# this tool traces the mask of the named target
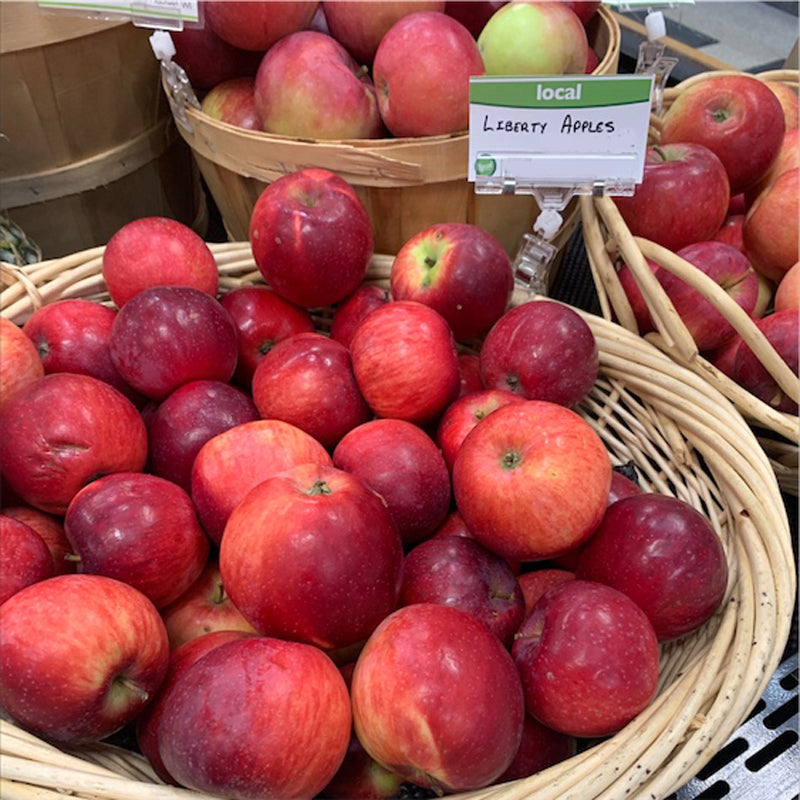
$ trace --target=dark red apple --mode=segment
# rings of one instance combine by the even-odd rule
[[[565,582],[575,578],[575,572],[557,567],[546,567],[523,572],[518,575],[517,579],[523,595],[525,612],[523,617],[527,618],[540,598],[551,588]]]
[[[177,388],[191,381],[204,379],[228,382],[232,377],[237,358],[236,330],[229,315],[217,300],[206,293],[188,286],[155,286],[139,292],[126,303],[116,316],[110,333],[110,348],[112,361],[122,377],[139,392],[152,399],[161,400]]]
[[[465,341],[482,337],[507,309],[513,287],[513,273],[509,257],[501,243],[488,231],[473,223],[438,223],[422,229],[403,244],[393,260],[390,277],[390,289],[393,300],[412,300],[426,304],[438,311],[450,325],[457,341]]]
[[[508,768],[495,782],[499,783],[523,779],[574,756],[577,751],[577,738],[560,733],[543,725],[530,715],[526,713],[524,723],[522,739],[518,751]]]
[[[743,228],[745,217],[745,213],[737,214],[732,214],[728,213],[722,225],[713,238],[717,241],[726,243],[746,254],[743,241]]]
[[[296,334],[276,344],[261,360],[253,376],[252,385],[253,400],[262,418],[282,420],[299,428],[315,438],[327,449],[332,450],[345,434],[372,418],[372,413],[363,397],[356,381],[348,348],[330,337],[314,332]]]
[[[185,70],[193,88],[197,90],[208,90],[227,80],[247,76],[255,76],[264,52],[243,50],[235,47],[222,39],[207,25],[197,27],[186,27],[182,30],[170,32],[175,48],[174,61]]]
[[[512,643],[514,635],[524,618],[525,604],[524,597],[513,571],[506,560],[488,550],[473,539],[461,536],[437,536],[414,546],[406,556],[399,602],[401,606],[416,603],[437,603],[463,609],[477,618],[509,648]]]
[[[332,778],[346,754],[352,726],[349,697],[344,680],[332,660],[316,647],[267,637],[244,637],[215,647],[185,669],[172,686],[164,702],[157,733],[158,747],[165,769],[181,785],[200,792],[226,797],[314,798]]]
[[[308,311],[288,302],[265,286],[245,285],[221,295],[220,302],[232,319],[237,331],[238,357],[233,380],[250,391],[253,374],[260,360],[276,343],[296,333],[315,331],[314,324]]]
[[[478,354],[473,352],[458,352],[458,365],[460,381],[459,397],[472,392],[480,391],[484,389],[480,373],[480,359]]]
[[[516,393],[529,400],[542,400],[570,407],[574,406],[589,392],[597,377],[599,362],[597,345],[592,331],[576,310],[566,305],[550,300],[533,300],[510,309],[493,326],[486,337],[480,352],[481,377],[487,389],[499,389]]]
[[[551,588],[538,602],[519,630],[512,648],[512,655],[522,680],[527,711],[544,725],[567,735],[585,738],[607,736],[621,729],[648,705],[656,693],[659,668],[659,651],[657,637],[645,613],[628,596],[605,584],[575,579]]]
[[[274,291],[288,301],[304,307],[326,306],[342,300],[363,281],[373,250],[374,240],[371,221],[361,200],[347,181],[327,170],[307,167],[288,174],[269,184],[258,197],[251,214],[249,236],[255,261],[264,278]]]
[[[39,534],[27,524],[4,513],[0,513],[0,605],[26,586],[51,577],[55,574],[53,559],[49,549]]]
[[[484,26],[498,8],[504,5],[509,0],[448,0],[445,4],[445,13],[451,16],[467,28],[474,38],[477,39]]]
[[[42,539],[50,552],[53,562],[53,574],[61,574],[74,573],[76,569],[76,563],[71,557],[71,547],[64,531],[63,517],[46,513],[27,505],[8,505],[1,508],[0,513],[24,523],[32,528]]]
[[[191,473],[193,462],[202,445],[212,437],[240,424],[259,419],[258,410],[249,395],[230,384],[214,380],[196,380],[180,386],[162,400],[146,419],[149,446],[148,459],[149,471],[175,483],[187,491],[191,491]]]
[[[198,521],[194,507],[186,491],[167,479],[141,472],[109,475],[93,481],[78,492],[70,503],[65,516],[65,531],[74,553],[80,557],[79,570],[86,574],[97,574],[123,581],[139,590],[158,608],[164,607],[182,594],[199,576],[209,556],[210,544]]]
[[[576,572],[577,578],[604,583],[626,594],[647,614],[659,640],[673,639],[694,630],[709,619],[718,609],[727,587],[728,571],[725,552],[708,519],[685,501],[662,494],[644,493],[622,499],[609,506],[601,523],[581,553]]]
[[[433,439],[422,429],[407,421],[395,419],[380,419],[367,422],[355,428],[343,437],[333,452],[332,458],[334,466],[356,475],[382,498],[405,544],[414,544],[428,538],[444,520],[450,508],[451,495],[450,476],[443,458]]]

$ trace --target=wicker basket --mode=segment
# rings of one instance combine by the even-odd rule
[[[616,321],[628,330],[639,332],[632,311],[616,272],[613,257],[617,254],[627,263],[650,310],[656,332],[645,335],[648,339],[678,362],[702,377],[732,401],[758,432],[760,442],[769,455],[783,491],[798,495],[798,416],[777,411],[737,384],[699,354],[695,343],[663,289],[645,264],[646,256],[699,290],[729,321],[742,336],[783,390],[797,402],[800,383],[752,321],[729,296],[692,265],[665,248],[645,239],[633,236],[610,198],[597,198],[581,198],[581,212],[585,245],[603,317]],[[662,116],[651,116],[650,142],[658,142],[664,113],[679,94],[690,86],[718,75],[739,73],[712,72],[694,76],[664,91]],[[777,70],[756,75],[763,80],[781,81],[798,89],[798,70]]]
[[[191,107],[185,108],[190,129],[179,124],[178,130],[190,147],[202,175],[217,206],[230,240],[247,240],[252,207],[267,184],[301,167],[314,166],[332,170],[349,182],[358,193],[372,221],[377,252],[394,253],[416,232],[438,222],[467,222],[479,225],[497,237],[511,256],[515,256],[522,234],[530,231],[539,209],[533,196],[476,196],[473,185],[467,181],[468,141],[467,133],[440,136],[332,141],[302,139],[244,130],[211,118]],[[602,6],[586,30],[600,60],[594,74],[613,74],[617,72],[621,39],[619,24],[610,10]],[[564,216],[568,235],[578,223],[577,203],[572,203],[576,213]]]
[[[582,312],[599,342],[600,378],[579,411],[604,440],[615,464],[635,462],[643,488],[680,497],[707,515],[724,545],[730,568],[729,588],[719,613],[697,632],[663,646],[659,694],[649,708],[616,735],[528,779],[456,795],[454,799],[596,800],[629,797],[663,798],[694,776],[742,723],[760,697],[778,663],[789,635],[796,584],[789,524],[773,469],[741,414],[706,381],[680,365],[640,337],[607,320]],[[4,721],[0,734],[0,795],[8,800],[67,797],[143,800],[200,800],[208,796],[161,784],[142,756],[107,744],[71,749],[54,748]],[[9,270],[7,277],[17,279],[0,294],[1,314],[21,324],[37,306],[63,297],[86,297],[109,302],[101,276],[102,247],[57,260]],[[222,291],[261,280],[246,242],[211,245],[219,264]],[[387,286],[392,259],[387,256],[374,256],[366,280]],[[513,298],[514,305],[533,299],[520,288]],[[330,319],[329,308],[317,316],[323,331]]]

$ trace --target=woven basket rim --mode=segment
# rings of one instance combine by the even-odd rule
[[[577,309],[597,337],[602,376],[582,410],[619,461],[629,456],[636,458],[647,489],[672,492],[704,509],[725,544],[732,573],[727,598],[716,618],[698,633],[662,647],[662,690],[654,703],[619,733],[566,761],[526,779],[453,795],[454,800],[594,800],[613,797],[665,797],[695,775],[746,717],[760,697],[779,660],[789,634],[796,587],[789,523],[772,466],[736,407],[699,376],[675,362],[650,342],[606,319]],[[139,800],[208,800],[208,795],[161,785],[143,757],[106,744],[76,749],[53,747],[6,721],[0,729],[0,778],[6,797],[21,797],[32,786],[51,791],[66,787],[84,796]],[[3,273],[6,281],[15,281],[0,293],[0,314],[21,323],[38,304],[73,296],[110,302],[102,280],[102,247]],[[221,292],[261,280],[248,242],[209,244],[219,266]],[[393,257],[377,254],[370,262],[365,281],[386,285]],[[519,287],[511,300],[514,306],[537,298]]]
[[[617,277],[609,253],[615,247],[631,269],[641,292],[649,307],[657,330],[644,336],[680,363],[703,377],[731,401],[753,425],[764,429],[777,438],[773,445],[765,441],[766,449],[782,449],[789,445],[795,454],[793,466],[788,466],[786,460],[772,462],[782,479],[783,490],[796,495],[798,491],[797,450],[800,427],[798,415],[778,411],[733,381],[699,353],[693,339],[661,286],[655,279],[651,280],[643,259],[649,257],[700,291],[722,313],[758,356],[763,365],[790,397],[798,398],[800,383],[759,329],[728,295],[719,291],[691,264],[670,251],[649,240],[633,236],[610,198],[581,198],[582,229],[593,279],[599,298],[602,316],[608,319],[618,319],[626,329],[638,331],[630,304]],[[747,74],[760,80],[780,81],[797,88],[800,72],[796,69],[782,69],[756,73],[744,73],[738,70],[714,71],[697,74],[664,91],[662,113],[651,115],[650,138],[658,140],[662,116],[682,91],[701,82],[722,76]]]

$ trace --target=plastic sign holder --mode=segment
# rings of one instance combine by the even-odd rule
[[[97,2],[77,0],[37,0],[40,8],[50,11],[66,12],[96,19],[131,21],[136,27],[181,31],[186,26],[196,26],[200,24],[200,8],[198,0],[98,0]]]
[[[514,262],[515,279],[532,293],[545,294],[551,267],[558,250],[550,242],[563,224],[562,213],[574,195],[631,195],[643,176],[654,76],[642,74],[620,76],[476,77],[470,78],[469,160],[468,179],[474,183],[476,194],[534,195],[540,210],[531,233],[524,234]]]
[[[194,129],[186,115],[186,109],[187,105],[200,109],[201,105],[192,87],[189,79],[184,69],[172,60],[176,52],[170,33],[164,30],[159,30],[151,34],[149,39],[154,55],[160,62],[165,85],[167,98],[176,121],[191,133]]]

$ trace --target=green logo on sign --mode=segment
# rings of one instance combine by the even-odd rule
[[[485,157],[480,157],[476,159],[475,166],[475,171],[477,175],[486,176],[490,176],[495,174],[497,167],[496,159]]]

